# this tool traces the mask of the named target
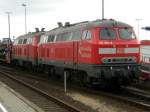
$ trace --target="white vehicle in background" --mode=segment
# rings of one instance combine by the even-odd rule
[[[141,43],[140,49],[141,55],[141,66],[142,74],[143,72],[142,78],[145,80],[150,78],[150,40],[141,40],[140,44]],[[147,30],[145,31],[150,31],[150,27],[143,27],[142,29]]]
[[[141,48],[140,46],[141,52],[141,69],[144,74],[143,75],[144,80],[145,79],[149,79],[150,77],[150,40],[141,40]]]

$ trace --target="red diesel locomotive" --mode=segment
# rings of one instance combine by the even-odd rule
[[[37,50],[39,38],[42,33],[44,33],[44,29],[40,29],[42,30],[40,32],[38,28],[36,28],[36,32],[31,33],[20,36],[16,39],[15,40],[13,45],[12,54],[12,63],[16,65],[20,65],[30,69],[32,69],[32,67],[37,67],[38,63],[38,54]]]
[[[126,85],[139,77],[140,50],[140,46],[139,42],[136,37],[134,32],[132,26],[128,25],[128,24],[117,21],[110,19],[112,20],[99,20],[88,22],[90,21],[80,22],[82,23],[70,24],[68,21],[64,26],[59,22],[59,27],[44,33],[38,32],[40,33],[34,33],[31,37],[29,34],[22,37],[17,38],[13,47],[13,56],[12,60],[21,64],[29,66],[30,64],[34,68],[49,72],[50,75],[67,73],[67,78],[70,80],[75,80],[79,81],[83,83],[98,84],[105,84],[103,85],[112,84]],[[32,43],[28,42],[32,37]]]

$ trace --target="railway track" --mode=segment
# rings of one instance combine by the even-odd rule
[[[19,79],[19,78],[13,76],[12,74],[8,73],[5,72],[1,70],[0,73],[1,74],[2,74],[15,81],[18,82],[18,83],[23,85],[38,93],[39,94],[53,102],[65,109],[69,111],[66,111],[66,112],[70,111],[68,112],[84,112],[84,111],[77,108],[72,105],[65,102],[59,99],[58,98],[51,95],[47,93],[32,85],[27,83],[27,82],[24,81]]]
[[[117,99],[131,104],[132,105],[134,105],[140,108],[147,109],[145,110],[150,110],[150,93],[146,92],[147,91],[137,89],[133,87],[122,87],[120,90],[120,92],[114,92],[112,96],[112,97],[117,98]]]
[[[78,91],[79,90],[98,95],[101,95],[109,97],[114,99],[117,100],[127,103],[131,104],[132,105],[138,106],[140,108],[147,109],[145,110],[150,110],[150,93],[143,90],[138,89],[131,87],[121,87],[118,93],[118,91],[108,91],[110,92],[104,91],[93,90],[90,88],[81,88],[83,89],[76,87],[74,88]],[[28,75],[30,76],[25,76],[23,77],[32,78],[36,80],[42,80],[43,82],[47,81],[47,82],[49,81],[43,78],[32,76]],[[9,77],[14,79],[15,81],[16,79],[15,80],[13,75],[12,77],[9,73],[9,71],[5,71],[5,73],[3,70],[3,74],[5,74]]]
[[[134,87],[124,87],[126,88],[122,87],[124,89],[130,93],[138,96],[142,96],[147,98],[147,100],[150,100],[150,92],[148,92],[144,90],[139,89]]]

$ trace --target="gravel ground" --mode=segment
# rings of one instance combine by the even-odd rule
[[[137,108],[134,106],[132,106],[128,104],[121,102],[117,101],[113,99],[98,95],[93,95],[86,93],[82,92],[84,93],[79,92],[81,93],[75,92],[71,92],[73,93],[68,93],[67,95],[73,98],[73,99],[83,103],[84,104],[88,106],[89,106],[95,110],[97,110],[97,112],[149,112],[142,109]]]

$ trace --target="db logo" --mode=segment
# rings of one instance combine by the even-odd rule
[[[117,53],[124,53],[124,48],[117,48]]]

